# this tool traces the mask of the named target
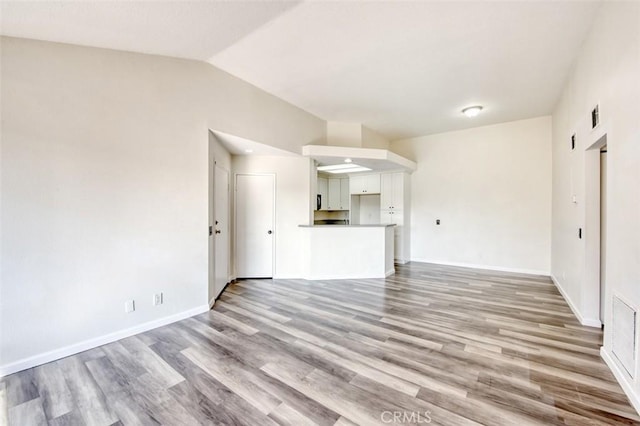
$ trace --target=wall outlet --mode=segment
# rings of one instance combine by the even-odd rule
[[[127,300],[125,303],[125,313],[130,313],[135,311],[135,304],[134,300]]]
[[[156,306],[163,304],[163,293],[157,293],[159,294],[154,294],[153,299],[153,305]]]

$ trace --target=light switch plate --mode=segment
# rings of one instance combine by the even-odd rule
[[[163,295],[162,293],[158,293],[153,295],[153,305],[156,306],[163,304]]]

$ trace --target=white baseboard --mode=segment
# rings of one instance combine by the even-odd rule
[[[597,328],[602,328],[602,324],[600,320],[594,319],[584,318],[580,321],[583,326],[585,326]]]
[[[84,341],[61,348],[50,351],[29,357],[24,359],[0,366],[0,378],[10,374],[50,362],[110,343],[137,334],[172,323],[209,311],[209,306],[205,305],[155,320],[144,323],[136,326]]]
[[[598,319],[584,318],[580,311],[569,296],[564,290],[559,282],[555,276],[551,275],[551,278],[556,287],[561,294],[565,300],[580,323],[585,326],[600,328],[602,324]]]
[[[504,272],[509,272],[525,274],[536,275],[549,276],[551,272],[547,271],[527,269],[513,268],[485,265],[474,264],[457,262],[452,262],[437,260],[423,259],[415,258],[411,258],[411,262],[418,262],[436,264],[440,265],[462,267],[478,269],[489,270]]]
[[[394,274],[395,274],[395,268],[392,268],[385,272],[385,277],[388,277]]]
[[[354,279],[352,280],[363,279],[378,279],[385,278],[390,275],[379,276],[381,275],[361,276],[353,276],[335,275],[327,274],[329,275],[320,274],[318,275],[304,275],[300,278],[308,281],[329,280],[347,280]],[[395,273],[394,270],[391,274]],[[300,279],[299,277],[295,279]]]
[[[633,385],[631,379],[627,373],[622,370],[614,359],[604,347],[600,347],[600,355],[612,372],[625,393],[634,409],[640,414],[640,394],[634,391]]]
[[[210,309],[213,308],[214,304],[215,304],[216,298],[214,297],[215,298],[211,298],[209,302],[209,307]]]

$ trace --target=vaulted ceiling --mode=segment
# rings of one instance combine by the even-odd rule
[[[227,71],[326,120],[363,123],[391,140],[551,114],[573,62],[600,4],[592,1],[451,2],[390,1],[285,1],[59,2],[1,1],[0,31],[5,35],[201,60]],[[460,109],[471,104],[484,105],[484,112],[473,120],[463,116]]]

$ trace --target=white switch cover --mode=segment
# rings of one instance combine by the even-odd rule
[[[135,304],[134,300],[127,300],[125,303],[125,312],[128,313],[135,311]]]
[[[573,195],[572,197],[572,201],[573,203],[577,203],[577,199],[576,195]]]
[[[153,305],[156,306],[163,304],[163,293],[157,293],[159,294],[155,294],[153,298]]]

